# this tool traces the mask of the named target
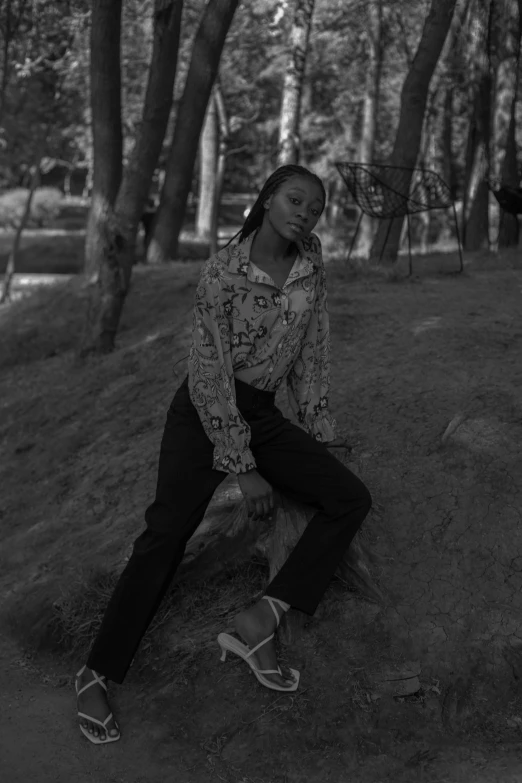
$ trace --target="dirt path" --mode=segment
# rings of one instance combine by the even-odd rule
[[[139,719],[145,695],[134,688],[129,688],[123,697],[115,700],[122,712],[126,713],[124,740],[103,748],[91,745],[80,733],[75,720],[75,708],[72,682],[68,674],[55,663],[48,662],[44,673],[40,663],[37,668],[19,653],[13,643],[3,638],[0,647],[0,780],[4,783],[118,783],[159,783],[168,780],[183,783],[198,783],[208,780],[208,774],[185,770],[178,747],[174,742],[170,758],[155,754],[158,741],[169,732],[169,726],[152,723],[145,717],[141,731]],[[202,768],[206,758],[202,755]]]
[[[293,775],[291,757],[286,771],[274,777],[247,776],[228,765],[226,757],[216,757],[210,747],[202,748],[196,736],[174,737],[169,718],[151,717],[149,710],[145,709],[146,689],[133,687],[121,691],[115,700],[124,717],[124,735],[121,741],[103,748],[90,745],[77,730],[74,715],[74,702],[69,677],[58,665],[49,663],[45,673],[21,655],[13,644],[4,639],[0,648],[0,779],[5,783],[156,783],[168,781],[179,783],[201,783],[213,780],[234,783],[288,783],[296,781],[334,781],[338,783],[417,783],[519,783],[522,779],[522,746],[519,742],[487,748],[467,743],[433,741],[431,747],[405,757],[402,772],[397,769],[391,757],[368,755],[366,762],[344,772],[330,771],[326,752],[322,766],[318,761],[310,766],[310,774],[303,777],[297,766]],[[251,765],[254,771],[259,763],[254,752],[251,756]],[[403,751],[406,755],[410,752],[406,741]],[[386,719],[386,710],[382,710],[381,722]]]

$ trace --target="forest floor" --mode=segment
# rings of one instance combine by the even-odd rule
[[[194,294],[201,263],[136,268],[115,353],[77,363],[74,357],[86,304],[86,294],[75,277],[37,291],[0,311],[0,586],[0,780],[10,783],[156,783],[173,780],[185,783],[494,783],[522,782],[522,692],[520,676],[491,683],[465,704],[451,701],[458,682],[434,656],[412,660],[408,646],[389,636],[377,609],[335,580],[298,642],[281,649],[282,660],[301,671],[301,687],[294,695],[280,694],[262,688],[239,658],[221,663],[215,637],[264,585],[266,565],[256,561],[189,589],[174,585],[137,655],[124,686],[111,686],[113,708],[122,729],[122,740],[105,747],[90,745],[77,728],[72,675],[81,665],[129,545],[143,527],[143,511],[154,490],[159,441],[168,404],[186,372]],[[392,281],[376,273],[356,274],[337,261],[327,265],[332,332],[332,407],[374,496],[376,517],[384,511],[384,522],[368,522],[383,532],[378,547],[386,543],[387,507],[398,501],[374,479],[418,443],[424,448],[426,428],[444,432],[463,394],[443,357],[459,346],[458,376],[464,384],[484,367],[499,392],[518,379],[515,361],[505,359],[521,335],[522,261],[515,251],[494,256],[479,254],[467,257],[464,276],[452,275],[459,265],[454,254],[415,259],[413,279]],[[427,410],[412,412],[411,394],[432,384]],[[476,334],[487,335],[477,359],[468,331],[471,317]],[[436,407],[445,394],[454,395],[452,406]],[[383,672],[395,672],[403,685],[394,684]],[[426,488],[442,477],[427,475]]]

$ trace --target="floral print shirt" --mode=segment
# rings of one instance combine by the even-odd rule
[[[319,441],[326,442],[335,439],[336,423],[328,411],[328,397],[330,382],[330,342],[326,279],[319,238],[314,234],[296,243],[299,251],[291,271],[281,290],[271,278],[250,260],[250,251],[256,232],[243,241],[220,250],[204,264],[196,291],[192,325],[192,344],[188,361],[188,383],[190,397],[200,417],[205,433],[214,445],[213,469],[230,473],[243,473],[257,466],[250,448],[250,428],[236,406],[234,378],[259,389],[275,392],[286,378],[290,410],[298,425]]]

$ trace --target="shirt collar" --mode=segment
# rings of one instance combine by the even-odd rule
[[[245,240],[236,244],[229,246],[229,263],[228,267],[229,271],[233,273],[247,275],[250,267],[250,253],[252,245],[256,232],[252,232]],[[311,234],[308,238],[294,242],[297,246],[301,262],[300,266],[304,267],[303,271],[308,267],[308,271],[311,272],[310,265],[318,268],[322,266],[322,258],[320,241],[315,234]]]

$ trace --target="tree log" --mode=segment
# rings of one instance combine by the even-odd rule
[[[316,510],[304,504],[300,504],[275,491],[276,505],[272,521],[254,522],[248,518],[246,505],[235,476],[227,476],[215,493],[202,522],[187,544],[184,558],[176,574],[176,581],[189,582],[209,578],[230,565],[245,562],[256,554],[267,560],[269,565],[269,581],[278,572],[297,542]],[[381,604],[385,603],[383,594],[372,578],[370,567],[371,556],[361,536],[357,533],[335,575],[366,599]],[[306,617],[303,613],[293,609],[286,613],[280,629],[280,640],[287,645],[299,637]],[[349,462],[348,466],[355,474],[358,468]]]

